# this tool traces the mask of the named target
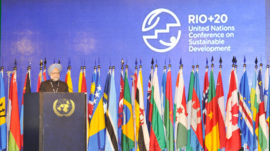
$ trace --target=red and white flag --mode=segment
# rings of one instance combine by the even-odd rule
[[[9,102],[11,103],[11,107],[9,108],[10,112],[10,129],[8,143],[8,150],[11,151],[17,151],[21,150],[21,142],[20,121],[19,114],[18,97],[17,80],[16,71],[14,71],[12,75],[11,80],[9,94]]]
[[[87,93],[86,79],[86,69],[84,68],[82,75],[82,79],[81,92]]]
[[[216,96],[218,100],[218,115],[219,132],[220,148],[224,148],[225,147],[226,133],[224,120],[225,116],[225,112],[224,99],[223,82],[222,81],[221,71],[220,69],[218,76],[216,88]]]
[[[226,142],[225,149],[228,151],[239,151],[237,150],[241,149],[241,143],[240,130],[238,126],[239,107],[238,102],[238,96],[237,85],[234,70],[231,71],[230,79],[229,92],[228,91],[226,110],[226,117],[225,124],[227,129],[226,136]]]
[[[46,66],[44,66],[44,69],[42,74],[43,78],[42,81],[46,81],[47,80],[46,75]]]
[[[41,69],[38,77],[37,88],[37,92],[39,92],[40,85],[42,81],[42,77],[43,73],[42,72],[42,67]]]

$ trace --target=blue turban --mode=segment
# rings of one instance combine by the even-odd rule
[[[58,69],[61,74],[62,68],[61,64],[55,63],[51,65],[50,65],[48,69],[48,73],[50,77],[52,71],[56,68]]]

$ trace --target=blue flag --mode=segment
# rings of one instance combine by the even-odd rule
[[[88,131],[87,140],[89,139],[90,135],[90,123],[92,118],[94,106],[95,106],[94,101],[95,94],[97,79],[97,75],[96,68],[95,68],[92,76],[92,80],[90,89],[90,93],[88,103]]]
[[[107,106],[108,96],[110,89],[110,85],[111,73],[111,69],[110,69],[107,75],[107,76],[104,89],[103,98],[104,113],[105,115],[107,111]],[[105,124],[106,122],[106,117],[105,119]]]
[[[268,97],[267,105],[266,116],[266,121],[268,125],[268,132],[269,130],[269,124],[270,116],[269,118],[270,114],[270,107],[269,103],[270,101],[270,97]],[[269,143],[268,141],[269,145],[270,145],[269,141],[270,143],[270,132],[269,134],[268,139]],[[268,94],[270,94],[270,89],[268,89]],[[269,78],[269,87],[270,85],[270,76]]]
[[[191,118],[195,120],[196,121],[191,121],[191,132],[190,132],[191,137],[190,144],[192,148],[194,151],[203,149],[203,127],[202,113],[200,108],[201,104],[201,98],[199,84],[199,78],[198,71],[196,71],[194,77],[194,84],[195,96],[193,91],[192,102],[192,108],[191,106],[193,113],[195,110],[195,114],[193,114],[192,113]]]
[[[162,78],[161,93],[161,97],[162,107],[161,105],[162,113],[162,119],[164,122],[164,110],[165,102],[166,98],[165,100],[166,96],[165,97],[166,89],[166,80],[167,74],[166,73],[166,69],[164,69]]]
[[[92,117],[94,105],[95,105],[94,103],[94,99],[95,95],[93,94],[95,94],[97,79],[97,74],[96,69],[95,69],[92,76],[92,80],[91,85],[89,98],[88,103],[88,112],[89,124],[90,122]]]
[[[93,115],[90,124],[90,134],[88,146],[88,150],[95,151],[103,150],[105,146],[105,120],[104,113],[103,100],[101,88],[100,79],[100,70],[98,71],[97,80],[97,84],[94,100],[94,104],[96,104],[93,109]]]
[[[118,127],[117,119],[118,115],[117,110],[117,103],[115,86],[114,71],[114,70],[112,71],[110,82],[110,88],[107,106],[108,106],[107,115],[106,113],[107,118],[106,123],[106,141],[105,150],[108,151],[118,151],[118,137],[117,139],[118,130],[117,125]]]
[[[251,109],[250,111],[251,106],[248,80],[247,74],[246,70],[241,77],[240,86],[240,91],[239,110],[239,127],[242,133],[241,138],[242,142],[241,140],[242,145],[241,146],[247,149],[248,148],[253,151],[255,148],[253,139],[254,135],[253,127],[252,114]],[[249,147],[244,147],[247,145]]]
[[[0,76],[1,87],[0,98],[0,110],[3,112],[0,112],[0,138],[1,136],[0,145],[0,150],[2,150],[6,148],[7,142],[7,130],[6,119],[5,110],[6,112],[5,105],[5,95],[4,86],[3,75],[3,71],[1,71]]]
[[[256,94],[257,76],[257,72],[256,72],[257,70],[255,69],[252,81],[251,91],[250,94],[251,108],[252,114],[253,128],[253,132],[255,133],[256,116],[255,102]],[[255,149],[258,148],[257,137],[255,134],[253,136],[253,144]]]
[[[164,69],[162,78],[161,93],[161,102],[163,103],[162,106],[162,120],[164,120],[164,113],[165,99],[166,85],[166,76],[167,78],[166,73],[166,69]]]

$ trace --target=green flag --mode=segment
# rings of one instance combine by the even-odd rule
[[[187,145],[187,115],[186,102],[185,89],[183,75],[182,70],[182,66],[180,70],[178,73],[175,91],[174,111],[175,129],[175,136],[176,146],[177,150],[181,149]]]
[[[188,134],[188,141],[186,149],[188,151],[193,151],[193,148],[192,150],[190,139],[191,141],[191,129],[190,131],[191,124],[190,126],[191,122],[191,115],[192,99],[193,92],[194,82],[194,72],[193,69],[190,75],[190,79],[189,88],[188,97],[187,106],[188,118],[187,116],[188,120],[188,128],[187,126]]]
[[[130,91],[127,75],[127,70],[126,70],[124,82],[124,92],[123,109],[123,117],[122,134],[122,141],[121,139],[122,149],[124,151],[129,151],[129,150],[134,148],[134,127],[132,107]]]
[[[166,87],[165,100],[165,108],[164,119],[164,123],[166,130],[166,142],[167,150],[170,151],[174,151],[174,146],[173,129],[173,105],[172,92],[171,75],[171,71],[169,68],[167,75]]]

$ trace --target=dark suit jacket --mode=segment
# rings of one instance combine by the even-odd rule
[[[54,92],[53,89],[56,91],[58,87],[58,89],[57,93],[58,92],[70,92],[68,91],[68,87],[67,83],[66,83],[62,81],[57,81],[48,80],[43,82],[42,82],[39,89],[39,92]],[[52,88],[51,83],[52,81],[53,86]],[[58,82],[59,82],[59,86],[58,86]]]

